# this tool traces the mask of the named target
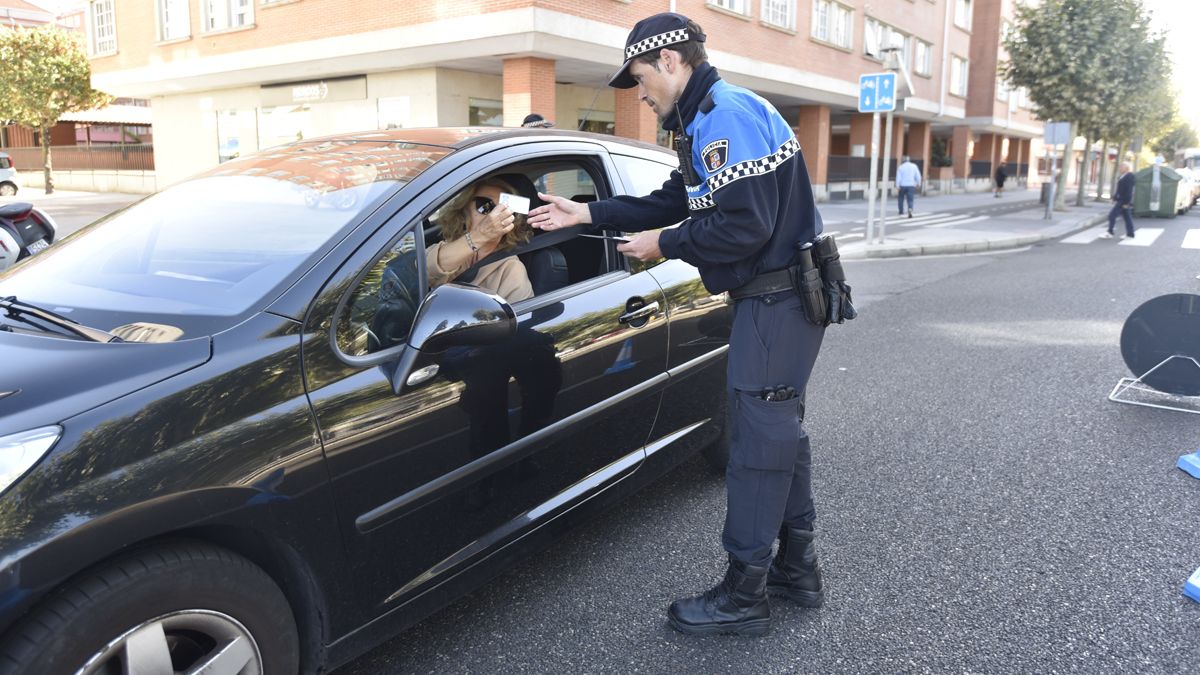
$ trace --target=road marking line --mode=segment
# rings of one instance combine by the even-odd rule
[[[897,220],[904,220],[910,222],[922,220],[940,218],[955,215],[953,214],[944,214],[935,212],[914,216],[911,220],[904,216],[894,215],[889,214],[887,218],[889,222],[893,222]],[[867,220],[856,220],[854,224],[865,224]]]
[[[841,235],[841,239],[845,240],[846,239],[861,237],[865,237],[865,233],[848,233],[850,234]]]
[[[1186,234],[1181,248],[1192,249],[1200,249],[1200,229],[1189,229]]]
[[[1076,244],[1088,244],[1098,239],[1102,233],[1106,232],[1106,226],[1098,226],[1083,231],[1061,240],[1061,243]]]
[[[908,226],[933,226],[934,223],[957,222],[962,219],[971,217],[975,214],[969,213],[963,214],[951,214],[934,219],[930,219],[926,221],[917,223],[913,223]]]
[[[960,225],[989,219],[990,216],[983,215],[985,216],[979,216],[962,220],[940,223],[927,226],[930,228],[934,228],[947,227],[953,225]]]
[[[1135,231],[1136,238],[1126,238],[1120,241],[1118,245],[1131,246],[1141,246],[1143,247],[1152,245],[1159,236],[1164,232],[1164,228],[1140,228]]]

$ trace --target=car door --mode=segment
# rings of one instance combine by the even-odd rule
[[[610,161],[598,145],[562,142],[492,152],[455,170],[395,215],[326,283],[305,321],[304,367],[310,398],[318,420],[353,575],[358,585],[359,605],[387,613],[632,472],[640,464],[665,381],[667,335],[661,289],[652,277],[612,264],[565,287],[513,305],[517,327],[512,337],[494,344],[462,346],[415,359],[410,372],[435,375],[396,394],[392,384],[403,345],[368,353],[362,347],[404,338],[428,290],[425,273],[426,220],[435,207],[480,177],[500,172],[518,160],[569,156],[587,173],[601,197],[611,193]],[[579,180],[562,189],[579,190]]]

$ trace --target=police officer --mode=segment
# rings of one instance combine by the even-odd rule
[[[655,111],[664,129],[674,133],[681,166],[660,189],[641,199],[624,195],[585,205],[550,195],[539,195],[548,204],[530,212],[530,225],[547,230],[582,224],[634,232],[685,221],[677,228],[642,232],[618,247],[625,255],[642,260],[677,258],[698,267],[705,286],[713,293],[730,292],[735,316],[728,357],[728,387],[731,430],[730,459],[726,474],[728,501],[722,540],[730,561],[724,580],[710,592],[673,602],[668,611],[670,625],[685,633],[763,635],[771,623],[767,592],[815,608],[823,603],[823,592],[812,539],[815,514],[811,492],[811,449],[801,424],[804,392],[824,334],[824,324],[806,319],[800,298],[779,275],[796,261],[797,247],[813,240],[822,229],[805,163],[792,129],[771,104],[748,90],[726,83],[707,61],[704,33],[696,23],[677,13],[660,13],[638,22],[627,38],[624,63],[608,84],[616,88],[638,88],[639,98]],[[781,545],[772,560],[772,545],[778,536]]]

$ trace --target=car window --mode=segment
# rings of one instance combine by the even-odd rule
[[[421,288],[416,237],[411,230],[387,248],[384,254],[373,263],[368,272],[355,288],[339,318],[336,335],[338,347],[347,355],[361,356],[393,347],[405,343],[419,304]]]
[[[651,194],[655,190],[660,189],[669,178],[675,166],[637,157],[613,154],[613,159],[619,170],[626,185],[634,196],[643,196]]]

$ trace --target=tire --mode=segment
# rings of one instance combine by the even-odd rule
[[[0,196],[15,196],[17,193],[17,189],[15,185],[6,181],[5,183],[0,183]]]
[[[136,551],[84,572],[49,595],[6,635],[0,646],[0,673],[43,675],[74,673],[140,672],[184,672],[210,661],[213,668],[204,672],[293,675],[298,671],[298,643],[293,613],[282,592],[267,574],[244,557],[208,544],[179,542]]]

